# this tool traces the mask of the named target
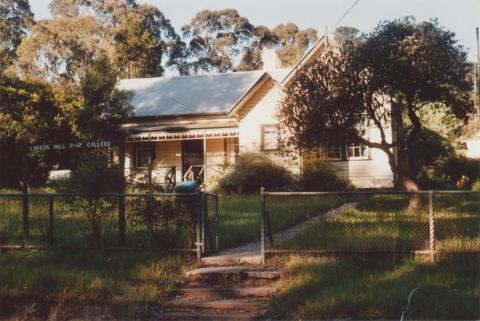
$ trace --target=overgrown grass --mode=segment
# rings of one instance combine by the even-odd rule
[[[0,319],[16,313],[25,307],[35,303],[35,315],[40,320],[46,320],[50,310],[60,302],[80,304],[100,304],[110,307],[118,319],[129,319],[142,315],[149,315],[153,306],[160,305],[164,299],[183,279],[185,269],[182,260],[178,258],[151,253],[115,253],[47,251],[24,251],[0,253]]]
[[[219,206],[220,210],[219,221],[217,225],[213,225],[213,235],[218,235],[220,248],[229,248],[247,242],[260,240],[260,217],[261,199],[260,195],[242,195],[240,196],[228,196],[220,198]],[[272,230],[274,233],[295,225],[303,221],[308,217],[317,215],[333,207],[338,206],[342,202],[340,198],[336,197],[327,197],[323,198],[318,198],[307,203],[303,203],[299,204],[297,199],[292,198],[276,204],[269,203],[267,210],[275,212],[281,209],[285,219],[280,220],[272,219]]]
[[[479,254],[459,255],[447,257],[434,264],[417,264],[411,257],[397,261],[390,258],[376,259],[317,258],[291,257],[286,265],[280,286],[281,292],[273,299],[271,315],[273,319],[304,320],[335,319],[400,319],[401,314],[406,305],[409,293],[419,285],[420,289],[414,294],[406,319],[478,320],[480,316],[480,258]]]
[[[429,223],[428,200],[424,197],[422,208],[412,210],[409,206],[409,197],[404,195],[377,195],[358,202],[356,206],[346,209],[313,224],[300,234],[275,246],[280,249],[315,249],[334,252],[338,251],[343,252],[367,251],[372,252],[407,252],[429,249]],[[435,243],[438,253],[447,252],[480,252],[480,216],[478,195],[442,195],[435,198],[434,203],[435,231]],[[278,211],[276,215],[283,219],[286,215]]]

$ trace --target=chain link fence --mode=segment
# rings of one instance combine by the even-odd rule
[[[329,255],[338,254],[385,254],[404,253],[427,254],[432,261],[437,254],[480,252],[480,193],[465,191],[387,192],[360,191],[350,192],[268,192],[262,191],[262,254],[281,253],[313,253]]]
[[[75,194],[0,194],[0,248],[52,247],[73,248],[99,248],[154,249],[196,252],[200,255],[205,251],[206,237],[210,243],[214,242],[209,235],[207,224],[209,213],[207,198],[218,202],[217,196],[203,193],[187,193],[183,194],[165,193],[156,194],[109,194],[98,196]]]

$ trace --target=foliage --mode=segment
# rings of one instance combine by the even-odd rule
[[[131,94],[116,88],[117,75],[112,69],[106,60],[99,60],[87,68],[85,76],[81,80],[80,84],[81,94],[80,99],[82,107],[74,111],[76,114],[72,120],[77,123],[78,136],[89,139],[94,138],[116,138],[119,134],[119,126],[127,117],[131,115],[133,109],[130,103],[131,99]]]
[[[435,176],[440,178],[445,181],[455,185],[463,182],[464,185],[468,186],[480,178],[480,159],[473,159],[462,156],[456,156],[444,160],[437,165],[434,172]]]
[[[338,170],[329,162],[319,159],[313,158],[315,159],[304,160],[304,169],[299,183],[302,190],[309,191],[338,191],[352,188],[351,183],[346,179],[338,176]]]
[[[165,66],[171,66],[179,63],[178,59],[182,57],[183,44],[169,21],[160,10],[153,6],[147,5],[141,5],[129,10],[128,10],[125,16],[117,26],[113,30],[114,35],[115,61],[120,73],[123,77],[130,78],[157,77],[164,75],[163,58],[169,58]]]
[[[445,159],[455,157],[455,151],[450,141],[433,131],[425,128],[419,133],[416,139],[411,144],[412,153],[411,160],[412,161],[411,170],[414,176],[418,178],[428,176],[428,172],[438,163]],[[408,127],[405,127],[398,131],[400,139],[404,139],[403,135],[412,129]]]
[[[417,23],[412,17],[402,19],[380,23],[372,32],[341,48],[340,52],[328,52],[298,73],[287,89],[279,113],[282,124],[288,129],[289,134],[285,137],[286,144],[301,149],[315,148],[331,141],[338,141],[338,137],[345,137],[350,142],[361,143],[371,148],[378,148],[387,154],[392,171],[398,175],[403,186],[410,191],[418,189],[412,171],[414,154],[412,145],[423,131],[422,121],[418,113],[428,107],[437,107],[439,102],[445,106],[448,113],[463,119],[471,109],[469,97],[470,84],[467,80],[468,66],[464,49],[458,45],[453,33],[445,30],[435,21]],[[401,140],[398,134],[393,142],[388,141],[386,134],[390,121],[395,130],[406,129]],[[370,127],[380,132],[380,139],[375,141],[367,137],[364,125],[366,115]],[[393,152],[392,147],[398,148],[398,164]]]
[[[81,196],[73,196],[66,199],[72,215],[80,228],[81,215],[84,215],[88,222],[88,227],[83,231],[85,235],[90,241],[92,246],[97,248],[103,246],[105,227],[112,219],[113,211],[117,206],[118,198],[105,196],[106,193],[122,192],[121,188],[123,179],[118,168],[109,164],[107,152],[102,154],[98,151],[82,156],[72,170],[69,178],[57,182],[55,186],[58,191],[64,193],[69,193],[84,194]]]
[[[292,22],[278,25],[272,29],[272,33],[276,36],[278,40],[276,44],[280,59],[285,67],[291,66],[298,62],[304,54],[305,50],[312,46],[317,40],[317,31],[312,28],[301,30]]]
[[[261,186],[269,190],[279,189],[293,185],[293,178],[286,168],[276,163],[266,156],[261,154],[249,153],[244,153],[239,156],[238,162],[233,167],[231,171],[226,173],[219,181],[219,190],[227,194],[242,194],[259,193]]]
[[[162,197],[148,196],[133,199],[128,202],[129,211],[128,220],[133,229],[140,230],[148,233],[142,233],[137,245],[143,248],[163,248],[167,249],[182,248],[188,248],[192,245],[194,240],[193,236],[195,232],[193,227],[195,226],[195,198],[191,196]]]
[[[46,140],[65,139],[69,136],[69,125],[63,116],[62,109],[57,102],[57,92],[45,84],[37,82],[25,82],[15,78],[3,77],[0,80],[0,186],[7,187],[18,187],[21,175],[21,157],[23,152],[24,144],[35,144]],[[54,153],[32,155],[30,170],[33,178],[32,184],[39,184],[45,180],[48,169],[55,163],[55,159],[58,155]]]
[[[16,50],[25,34],[27,29],[30,24],[30,19],[33,19],[33,13],[31,12],[28,0],[2,0],[0,3],[0,74],[16,60]]]
[[[138,5],[136,1],[124,0],[93,1],[75,0],[56,0],[51,3],[50,7],[54,15],[52,19],[40,22],[32,28],[32,32],[24,40],[18,51],[20,63],[20,72],[25,77],[37,77],[54,83],[61,83],[64,79],[69,83],[78,84],[79,80],[85,75],[85,69],[99,59],[108,59],[122,77],[133,77],[162,76],[164,71],[163,60],[166,60],[165,66],[174,66],[182,55],[182,43],[170,23],[157,8],[146,4]]]
[[[189,59],[187,66],[188,73],[197,73],[201,71],[207,71],[225,72],[232,69],[234,65],[234,57],[239,56],[242,48],[250,36],[254,28],[246,18],[240,16],[236,9],[226,9],[217,11],[204,10],[200,12],[194,17],[190,23],[182,27],[183,38],[188,39],[187,55]]]

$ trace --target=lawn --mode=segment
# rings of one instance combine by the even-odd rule
[[[356,206],[319,221],[309,227],[292,239],[275,245],[277,249],[290,250],[302,250],[317,249],[334,252],[379,251],[391,254],[361,256],[352,254],[334,257],[312,258],[297,256],[289,257],[285,266],[278,296],[272,301],[271,317],[282,319],[398,319],[406,305],[409,293],[416,287],[421,287],[414,295],[406,319],[436,319],[451,320],[480,318],[480,217],[478,195],[438,195],[434,200],[437,259],[436,263],[422,263],[410,255],[401,255],[397,253],[428,249],[429,230],[428,215],[428,201],[424,200],[422,209],[413,210],[408,206],[409,198],[404,196],[379,195],[359,200]]]
[[[117,319],[132,319],[137,317],[150,315],[155,308],[160,306],[167,295],[172,292],[183,279],[185,274],[185,265],[183,259],[147,252],[140,253],[104,252],[31,251],[25,250],[0,253],[0,319],[16,316],[22,311],[28,311],[29,315],[26,319],[35,320],[45,320],[50,313],[60,306],[65,310],[86,306],[99,306]]]
[[[218,235],[220,248],[228,248],[252,241],[258,241],[260,238],[260,217],[261,199],[260,195],[246,195],[242,196],[229,196],[221,197],[219,201],[219,219],[218,224],[212,224],[213,236]],[[295,225],[303,221],[307,218],[311,216],[317,215],[341,204],[342,200],[337,197],[316,198],[308,203],[302,203],[300,207],[296,199],[283,200],[280,205],[282,209],[285,219],[281,220],[272,220],[272,232],[274,233]],[[210,213],[214,209],[210,206]]]
[[[356,206],[344,210],[310,225],[305,231],[291,239],[275,245],[276,249],[321,250],[329,252],[389,252],[406,253],[414,251],[429,249],[429,223],[428,200],[424,196],[423,207],[413,211],[409,206],[409,198],[404,195],[377,195],[358,201]],[[435,245],[438,253],[449,252],[480,252],[480,212],[478,195],[439,195],[434,200],[435,234]],[[276,220],[284,220],[283,211],[272,211],[272,217],[277,216]],[[352,200],[344,199],[345,204]]]
[[[410,292],[417,286],[421,288],[413,295],[411,305],[405,319],[479,320],[480,316],[480,257],[477,253],[470,255],[445,257],[435,264],[417,263],[411,258],[398,259],[388,258],[379,259],[367,258],[317,258],[291,257],[286,264],[280,285],[280,293],[273,299],[270,314],[275,319],[301,320],[338,319],[387,319],[399,320]]]

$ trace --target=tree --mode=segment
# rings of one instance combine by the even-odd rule
[[[276,46],[279,53],[279,57],[285,67],[294,65],[304,54],[306,49],[312,46],[318,39],[316,30],[312,28],[308,28],[304,30],[300,30],[294,23],[289,22],[285,24],[281,24],[272,29],[273,34],[278,38]]]
[[[338,137],[344,137],[347,141],[360,143],[371,148],[381,149],[388,156],[390,167],[406,190],[419,190],[413,171],[413,145],[424,130],[422,120],[419,115],[425,108],[435,108],[437,102],[445,105],[447,112],[462,120],[472,108],[468,98],[470,84],[466,79],[468,68],[465,51],[457,44],[454,34],[440,27],[437,21],[415,23],[413,18],[408,17],[398,20],[380,23],[371,33],[360,38],[357,43],[342,47],[339,52],[328,52],[300,71],[288,87],[279,112],[281,121],[289,130],[290,136],[285,139],[286,143],[302,149],[316,148],[330,141],[338,141]],[[364,135],[365,129],[362,125],[366,117],[373,128],[379,129],[381,139],[375,142]],[[388,139],[388,130],[393,127],[393,140]],[[395,155],[394,148],[398,150],[398,163]]]
[[[350,43],[354,43],[358,38],[359,31],[357,28],[346,26],[340,26],[335,29],[333,34],[335,42],[340,46],[344,46],[349,44]]]
[[[254,28],[247,18],[240,16],[236,9],[226,9],[225,10],[213,11],[205,10],[200,12],[194,17],[190,23],[182,27],[183,37],[188,40],[187,55],[187,69],[189,73],[208,72],[212,71],[219,72],[225,72],[233,69],[235,64],[235,60],[239,58],[243,48],[251,37]]]
[[[0,73],[1,73],[16,60],[16,50],[25,34],[27,29],[30,25],[30,19],[33,19],[33,13],[31,12],[28,0],[2,0],[0,3]]]
[[[73,110],[72,120],[77,130],[75,134],[80,138],[87,139],[113,139],[118,137],[119,133],[119,127],[127,117],[131,115],[132,111],[131,100],[131,94],[116,88],[117,79],[117,75],[105,58],[88,67],[85,75],[81,80],[81,94],[77,99],[80,103],[80,108]]]
[[[35,144],[50,140],[60,141],[69,136],[69,130],[61,109],[56,102],[56,92],[50,87],[42,83],[33,83],[25,82],[15,78],[4,77],[0,78],[0,184],[5,187],[18,187],[21,175],[21,158],[24,144]],[[38,155],[34,157],[34,161],[37,165],[32,167],[34,183],[38,183],[46,178],[47,169],[54,163],[54,158],[50,155]]]
[[[26,79],[44,79],[55,85],[67,82],[78,87],[80,79],[84,76],[86,68],[97,60],[107,57],[121,77],[139,77],[162,76],[166,67],[181,68],[184,45],[168,20],[156,7],[148,5],[138,5],[134,0],[55,0],[50,5],[54,18],[39,22],[18,49],[20,73]]]
[[[141,5],[132,10],[129,10],[113,30],[114,35],[115,61],[122,76],[130,78],[139,77],[157,77],[163,75],[165,67],[161,65],[164,57],[169,58],[165,66],[177,66],[181,70],[184,45],[180,38],[176,33],[169,20],[155,7],[148,5]]]
[[[67,82],[77,85],[85,73],[86,68],[98,57],[106,54],[108,44],[105,40],[103,30],[97,19],[91,16],[79,16],[75,17],[57,17],[53,19],[41,21],[31,29],[31,33],[22,42],[17,51],[19,63],[19,75],[24,79],[38,81],[47,81],[51,84],[58,85]]]

